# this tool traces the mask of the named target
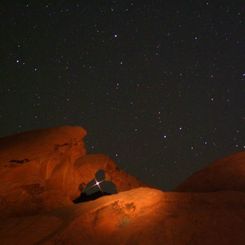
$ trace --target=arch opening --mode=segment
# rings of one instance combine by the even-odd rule
[[[105,179],[105,172],[102,168],[95,173],[95,177],[84,186],[82,183],[78,188],[82,191],[81,192],[80,196],[79,196],[73,200],[73,203],[77,204],[78,203],[90,201],[97,199],[103,196],[115,194],[117,193],[117,189],[115,184],[111,181]]]

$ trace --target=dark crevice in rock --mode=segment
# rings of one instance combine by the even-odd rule
[[[80,196],[73,200],[73,203],[78,204],[78,203],[90,201],[95,200],[103,196],[112,195],[111,193],[103,192],[97,192],[90,195],[85,194],[87,193],[82,193]]]
[[[66,143],[62,144],[55,144],[55,146],[54,147],[56,151],[58,149],[64,147],[71,145],[69,143]]]
[[[14,160],[11,160],[8,162],[20,164],[26,163],[31,161],[28,159],[22,159],[20,160],[16,159],[12,159]]]

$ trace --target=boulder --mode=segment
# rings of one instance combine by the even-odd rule
[[[195,173],[191,176],[185,181],[176,188],[176,191],[195,192],[203,192],[226,191],[245,191],[245,151],[239,152],[231,155],[219,160],[215,161],[203,169]]]

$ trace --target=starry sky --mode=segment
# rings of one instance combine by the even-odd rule
[[[167,190],[175,187],[191,174],[216,159],[245,149],[245,106],[244,15],[245,5],[244,1],[156,1],[129,1],[125,0],[115,1],[16,1],[0,1],[0,26],[1,30],[0,49],[0,137],[27,130],[64,125],[81,125],[89,132],[86,141],[88,152],[104,153],[109,155],[118,163],[119,167],[149,184]]]

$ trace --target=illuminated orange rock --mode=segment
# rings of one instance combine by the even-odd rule
[[[245,194],[240,192],[196,193],[169,193],[149,188],[137,188],[114,195],[107,196],[85,203],[75,204],[58,209],[54,209],[48,212],[21,217],[14,217],[0,221],[0,238],[1,244],[100,244],[108,245],[121,244],[142,244],[146,245],[157,244],[165,244],[184,245],[191,244],[200,245],[211,244],[228,245],[232,244],[241,245],[245,244],[245,234],[244,230],[245,224]]]
[[[34,131],[0,139],[0,244],[17,244],[21,245],[38,244],[50,245],[65,244],[90,244],[112,245],[119,244],[131,245],[140,244],[164,244],[185,245],[190,244],[201,245],[210,244],[228,245],[232,244],[245,245],[245,194],[243,186],[244,174],[244,153],[235,154],[208,167],[201,176],[205,181],[198,182],[202,178],[194,178],[187,187],[192,191],[195,186],[201,192],[165,192],[147,187],[135,178],[120,170],[110,158],[102,154],[87,154],[83,141],[86,131],[78,127],[61,127],[57,128]],[[87,183],[98,169],[105,169],[107,180],[112,180],[117,186],[119,193],[114,195],[104,196],[93,201],[75,204],[71,201],[79,194],[78,186],[82,183]],[[210,191],[204,193],[204,189]]]
[[[4,209],[1,215],[18,214],[27,214],[36,213],[43,209],[50,209],[67,205],[71,203],[74,198],[80,194],[79,186],[82,182],[85,184],[94,177],[95,172],[99,169],[105,169],[108,180],[112,180],[116,185],[119,191],[126,190],[144,185],[135,178],[118,169],[115,163],[107,156],[100,154],[86,155],[86,150],[84,144],[83,139],[86,134],[85,130],[79,127],[72,127],[66,126],[55,128],[38,130],[24,133],[0,139],[0,211]]]
[[[232,155],[224,158],[220,160],[215,161],[211,164],[205,168],[195,173],[191,176],[178,187],[177,186],[176,191],[201,192],[224,191],[245,191],[245,151],[239,152]]]
[[[245,240],[245,232],[244,234],[245,220],[240,217],[245,217],[245,193],[194,194],[188,193],[165,193],[155,189],[145,188],[139,188],[125,192],[98,200],[90,204],[79,205],[74,209],[75,217],[72,221],[61,234],[58,234],[50,241],[55,242],[63,242],[66,244],[76,244],[82,241],[86,244],[173,244],[179,245],[188,244],[244,244]]]

